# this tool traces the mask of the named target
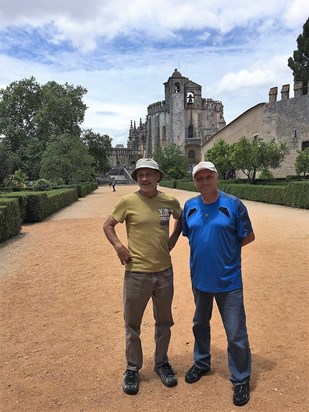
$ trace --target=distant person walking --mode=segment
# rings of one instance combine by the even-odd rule
[[[115,187],[116,185],[116,181],[114,177],[112,177],[110,181],[109,186],[113,186],[112,187],[114,193],[116,191]]]

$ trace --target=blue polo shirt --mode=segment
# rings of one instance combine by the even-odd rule
[[[195,197],[188,200],[185,204],[183,212],[183,236],[188,237],[190,248],[190,268],[192,284],[195,288],[205,292],[226,292],[242,288],[241,265],[241,245],[242,239],[246,238],[252,231],[252,226],[245,205],[236,197],[228,194],[224,192],[220,192],[218,199],[214,203],[208,204],[204,203],[201,195]]]

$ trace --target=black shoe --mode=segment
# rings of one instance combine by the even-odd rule
[[[185,379],[186,383],[191,383],[189,384],[196,382],[204,375],[210,371],[210,367],[206,369],[201,369],[194,365],[186,372]]]
[[[169,387],[173,387],[177,385],[178,382],[177,379],[176,373],[169,363],[165,363],[160,367],[155,367],[154,369],[160,377],[163,384]]]
[[[234,387],[234,391],[233,400],[234,405],[238,406],[242,406],[246,404],[249,401],[250,397],[250,389],[248,381],[247,383],[240,384],[236,384]]]
[[[137,371],[129,370],[128,368],[124,374],[123,382],[122,386],[123,390],[126,394],[133,395],[138,393],[139,387],[139,372]]]

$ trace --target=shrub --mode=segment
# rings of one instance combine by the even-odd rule
[[[46,179],[41,178],[34,182],[32,187],[34,191],[47,191],[52,189],[52,184]]]
[[[0,198],[0,242],[4,241],[20,233],[21,227],[21,219],[19,205],[17,199]]]
[[[258,177],[260,179],[273,179],[273,174],[268,170],[262,170]]]

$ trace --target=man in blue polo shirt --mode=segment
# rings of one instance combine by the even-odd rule
[[[210,344],[210,323],[213,306],[213,301],[215,298],[224,326],[228,343],[228,362],[231,375],[230,379],[234,386],[233,403],[238,406],[246,405],[250,398],[249,382],[251,371],[251,355],[246,324],[246,318],[243,300],[243,290],[241,270],[241,248],[253,241],[255,237],[247,210],[243,203],[236,197],[219,191],[218,186],[219,177],[216,168],[213,163],[204,161],[194,167],[192,173],[195,186],[200,195],[190,199],[185,204],[183,214],[183,235],[189,238],[190,250],[190,267],[192,286],[195,304],[195,311],[193,321],[193,333],[195,338],[194,349],[194,364],[186,374],[185,379],[186,383],[193,383],[197,381],[210,370],[211,363]]]

